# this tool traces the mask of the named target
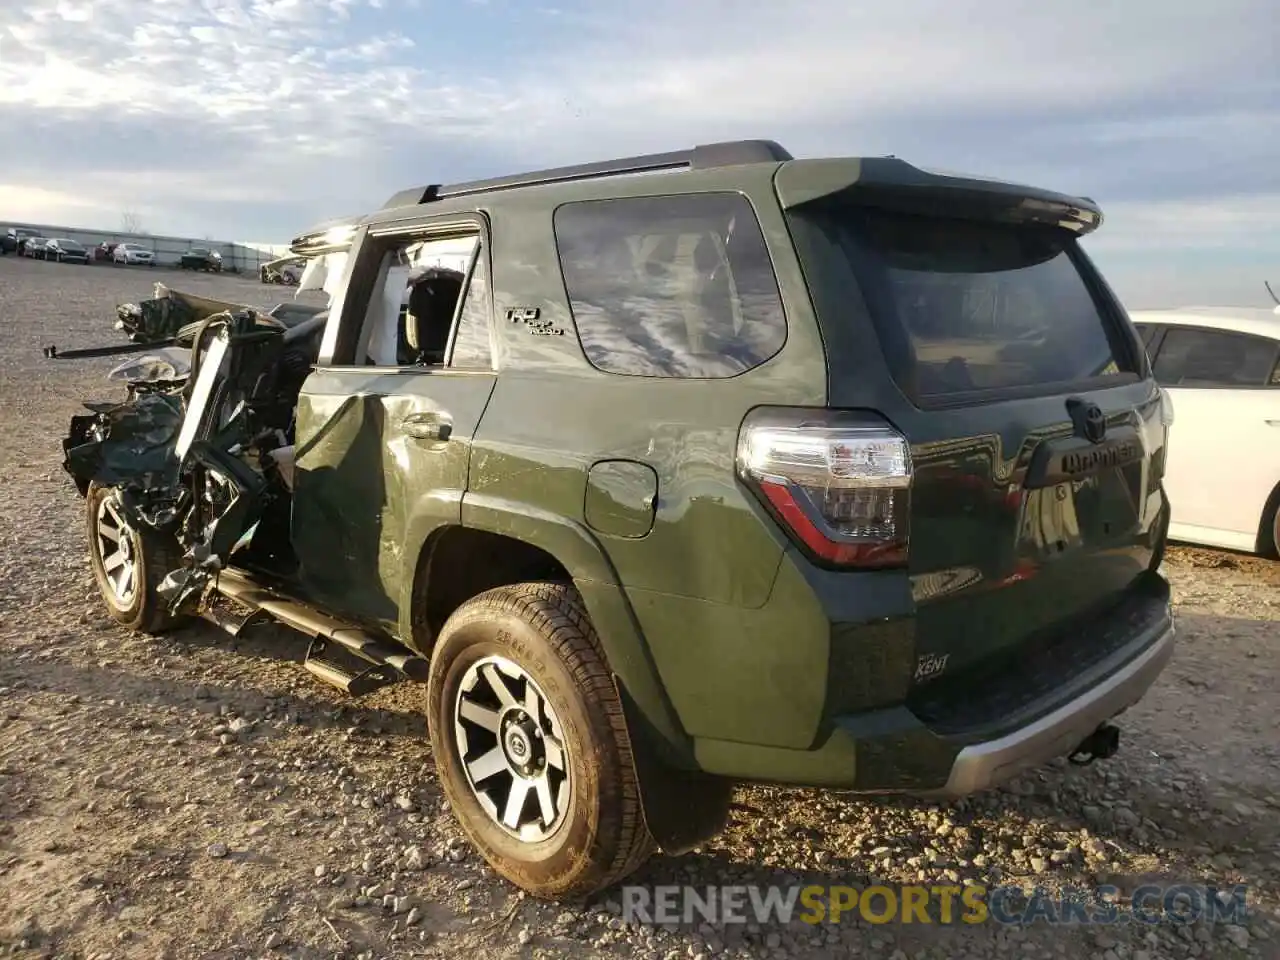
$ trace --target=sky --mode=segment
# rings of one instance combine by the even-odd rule
[[[134,0],[25,0],[0,6],[0,219],[119,230],[127,215],[155,234],[283,243],[316,221],[373,209],[399,189],[737,138],[775,138],[796,156],[893,154],[918,165],[981,174],[1091,197],[1103,205],[1105,224],[1085,245],[1130,308],[1200,304],[1270,305],[1262,280],[1280,281],[1280,23],[1271,0],[900,0],[877,4],[830,0],[582,0]]]

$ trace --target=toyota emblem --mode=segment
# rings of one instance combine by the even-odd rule
[[[1105,438],[1107,426],[1106,418],[1100,408],[1092,404],[1085,412],[1083,423],[1085,438],[1094,443],[1099,443]]]
[[[1101,443],[1105,438],[1107,430],[1107,417],[1097,404],[1080,397],[1072,397],[1067,400],[1067,408],[1073,424],[1076,435],[1094,444]]]

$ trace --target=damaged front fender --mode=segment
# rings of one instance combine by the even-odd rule
[[[178,392],[147,391],[124,403],[85,403],[92,414],[73,416],[67,438],[63,440],[64,466],[83,497],[92,481],[108,486],[172,487],[178,480],[178,464],[172,452],[183,420],[182,398]]]
[[[74,416],[63,444],[64,466],[83,496],[94,483],[115,488],[130,522],[171,534],[183,550],[182,568],[167,571],[157,590],[174,615],[190,612],[201,603],[207,585],[238,548],[255,546],[246,532],[254,530],[268,505],[288,517],[290,497],[276,453],[292,443],[292,370],[295,365],[284,361],[284,324],[248,309],[211,315],[199,320],[191,334],[192,345],[182,380],[169,380],[167,370],[129,383],[130,399],[119,403],[86,403],[89,414]]]

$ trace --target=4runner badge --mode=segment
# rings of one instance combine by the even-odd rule
[[[937,676],[945,670],[950,654],[929,654],[919,658],[913,679],[917,682]]]
[[[563,335],[563,329],[555,326],[550,320],[540,318],[540,309],[535,307],[515,307],[507,310],[506,315],[509,321],[515,323],[523,323],[533,335],[552,336]]]

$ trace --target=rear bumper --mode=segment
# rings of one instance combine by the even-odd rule
[[[1063,676],[1052,688],[998,723],[968,730],[943,729],[904,704],[834,717],[827,732],[809,750],[694,736],[694,765],[708,773],[735,779],[836,788],[866,793],[956,797],[991,788],[1023,771],[1074,751],[1092,732],[1142,698],[1168,663],[1174,649],[1174,623],[1166,594],[1155,593],[1142,601],[1146,609],[1140,626],[1121,619],[1111,624],[1124,635],[1124,642],[1112,646],[1069,679]]]
[[[1175,630],[1171,621],[1162,635],[1134,660],[1059,709],[1020,729],[999,738],[963,747],[955,758],[946,784],[937,794],[958,797],[994,786],[1029,768],[1070,753],[1095,729],[1138,701],[1153,684],[1172,656]]]

